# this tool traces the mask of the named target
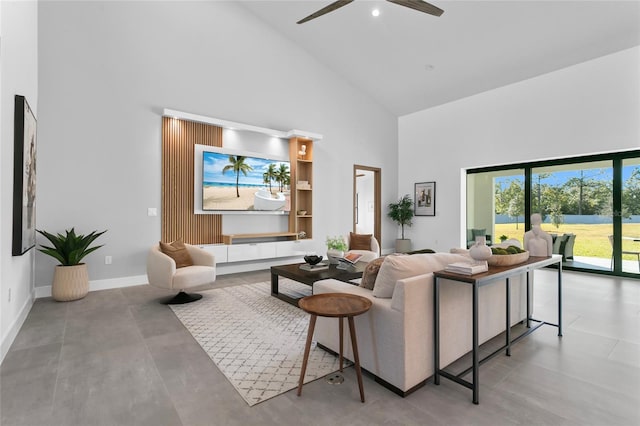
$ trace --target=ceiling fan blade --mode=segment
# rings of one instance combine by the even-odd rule
[[[443,10],[433,5],[422,0],[386,0],[392,3],[407,7],[429,14],[436,16],[441,16],[444,12]]]
[[[355,0],[338,0],[310,15],[297,22],[297,24],[301,24],[321,16],[325,14],[333,11],[350,3]]]

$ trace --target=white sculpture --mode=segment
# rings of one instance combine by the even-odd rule
[[[542,218],[540,214],[535,213],[531,215],[531,223],[532,227],[531,230],[527,231],[524,236],[524,249],[528,251],[531,256],[552,256],[553,242],[551,235],[541,229]]]

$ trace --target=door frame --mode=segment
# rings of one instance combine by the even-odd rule
[[[353,194],[352,198],[353,202],[352,204],[353,208],[353,232],[356,233],[356,201],[357,191],[356,193],[357,182],[356,182],[358,171],[368,171],[373,172],[374,182],[374,230],[373,234],[382,248],[381,233],[381,222],[382,224],[381,215],[381,168],[354,164],[353,169]]]

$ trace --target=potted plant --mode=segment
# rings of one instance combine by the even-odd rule
[[[406,226],[410,227],[412,224],[412,219],[414,215],[413,201],[407,193],[395,203],[391,203],[388,205],[389,211],[387,215],[401,227],[401,239],[396,239],[396,252],[403,253],[411,250],[411,239],[405,239],[404,228]]]
[[[47,238],[53,247],[41,245],[39,251],[55,258],[61,264],[56,266],[52,286],[52,297],[58,301],[69,301],[84,298],[88,292],[89,284],[87,268],[86,264],[80,262],[84,257],[102,246],[89,247],[94,241],[106,231],[99,232],[94,231],[87,235],[76,235],[74,228],[65,231],[65,235],[59,233],[55,235],[42,230],[36,231]]]
[[[347,249],[347,245],[346,242],[342,236],[338,236],[334,237],[327,237],[326,241],[327,247],[327,256],[331,264],[335,264],[339,263],[338,259],[343,257],[344,253]]]

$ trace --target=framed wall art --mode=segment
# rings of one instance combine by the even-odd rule
[[[36,119],[27,101],[24,96],[15,95],[14,143],[14,177],[13,200],[13,223],[12,256],[20,256],[35,246],[36,234],[35,223],[36,171],[36,132],[37,124]]]
[[[435,216],[435,203],[436,199],[435,188],[435,182],[425,182],[421,183],[415,183],[415,194],[414,207],[416,216]]]

